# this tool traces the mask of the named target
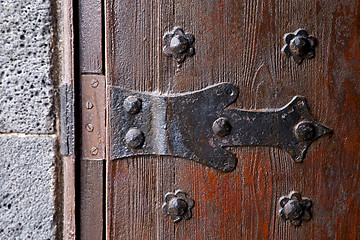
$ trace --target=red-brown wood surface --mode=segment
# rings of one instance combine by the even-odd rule
[[[84,74],[103,74],[103,27],[102,4],[102,0],[78,0],[79,16],[78,14],[79,26],[79,54],[80,71]]]
[[[82,130],[78,140],[82,143],[78,150],[77,167],[77,200],[76,204],[77,212],[76,239],[99,240],[104,239],[104,210],[105,198],[104,194],[105,174],[105,123],[105,83],[103,58],[104,48],[103,44],[104,36],[102,6],[102,0],[77,0],[75,4],[77,10],[78,24],[76,29],[80,30],[76,34],[78,45],[77,51],[79,55],[75,57],[78,73],[76,85],[79,105],[75,117],[78,128]]]
[[[282,107],[296,95],[302,95],[307,98],[311,111],[316,118],[334,131],[332,135],[321,138],[312,144],[303,163],[294,163],[290,156],[278,149],[261,147],[241,147],[231,149],[239,159],[236,170],[230,173],[224,173],[186,159],[149,156],[107,161],[107,239],[360,239],[360,122],[360,86],[360,2],[355,0],[339,1],[335,0],[281,1],[198,0],[188,1],[106,0],[106,34],[107,84],[140,91],[154,91],[176,93],[197,90],[218,82],[232,82],[238,86],[240,93],[238,101],[230,107],[249,109]],[[174,61],[162,53],[163,42],[162,36],[176,25],[195,35],[195,56],[186,60],[178,71]],[[304,62],[300,65],[282,55],[283,34],[303,28],[318,39],[315,58]],[[312,219],[296,228],[278,217],[278,199],[292,191],[297,191],[313,201]],[[175,224],[160,211],[166,193],[178,189],[186,191],[195,201],[192,219]]]
[[[81,159],[78,163],[80,169],[80,173],[78,177],[79,188],[79,199],[78,204],[79,212],[77,226],[78,233],[77,234],[77,239],[86,240],[99,240],[103,239],[104,235],[104,216],[103,212],[104,208],[104,182],[103,182],[105,170],[105,162],[102,160],[85,160]]]
[[[81,123],[78,127],[82,129],[81,134],[81,153],[80,158],[77,163],[78,171],[77,181],[78,185],[78,200],[77,205],[78,209],[77,224],[77,235],[78,239],[93,240],[101,240],[104,236],[104,210],[105,198],[104,194],[105,174],[105,109],[105,77],[102,75],[82,75],[79,79],[80,83],[81,97]]]

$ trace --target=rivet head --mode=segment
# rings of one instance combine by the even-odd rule
[[[230,134],[232,126],[231,125],[227,119],[223,117],[221,117],[214,121],[212,128],[213,132],[217,135],[221,137],[224,137]]]
[[[126,112],[133,115],[138,113],[141,109],[142,107],[142,103],[141,99],[138,98],[134,96],[130,96],[126,98],[123,105]]]
[[[190,57],[194,55],[195,54],[195,50],[193,45],[195,40],[194,36],[192,34],[184,32],[182,28],[176,27],[171,32],[167,32],[163,37],[165,45],[163,49],[164,53],[168,56],[172,56],[177,62],[179,67],[180,67],[182,62],[188,57]]]
[[[125,137],[125,141],[126,145],[130,148],[135,149],[141,148],[141,147],[143,144],[145,139],[144,135],[142,131],[136,128],[131,128],[127,133]]]
[[[298,193],[296,192],[292,192],[287,196],[281,197],[279,202],[281,208],[279,212],[281,218],[286,221],[290,221],[291,224],[295,226],[299,226],[300,225],[302,221],[306,221],[310,219],[311,217],[311,210],[312,202],[310,199],[304,198]]]
[[[287,55],[288,57],[292,57],[295,62],[299,64],[305,59],[310,59],[314,57],[315,55],[315,48],[317,44],[317,39],[316,41],[315,37],[309,35],[306,31],[302,29],[298,29],[296,32],[292,33],[288,33],[284,35],[284,39],[286,44],[282,49],[283,53]]]
[[[290,41],[289,45],[292,52],[297,55],[301,56],[305,54],[309,51],[310,47],[310,43],[309,42],[305,37],[301,36],[296,36]]]
[[[194,200],[189,197],[188,198],[188,194],[180,190],[178,190],[174,193],[170,192],[165,195],[165,202],[162,207],[163,212],[167,215],[169,215],[172,221],[175,222],[180,222],[182,219],[187,220],[191,218],[192,217],[192,213],[191,211],[195,204]]]
[[[289,200],[285,205],[283,209],[284,212],[283,212],[287,218],[295,219],[300,217],[302,214],[303,210],[301,206],[300,207],[300,202],[296,200]]]
[[[188,207],[188,206],[185,200],[183,199],[178,198],[174,198],[170,200],[168,204],[169,204],[168,211],[170,214],[179,215],[183,215],[187,209]]]
[[[179,54],[184,52],[188,49],[189,43],[187,39],[183,36],[181,36],[177,35],[172,38],[170,42],[170,47],[172,51],[176,54]]]
[[[295,126],[295,134],[297,139],[301,141],[308,141],[312,140],[315,136],[316,132],[314,124],[310,122],[306,122],[304,121],[302,122],[301,122]]]

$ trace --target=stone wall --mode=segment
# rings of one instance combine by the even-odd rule
[[[57,226],[55,202],[55,190],[58,175],[57,168],[57,136],[55,116],[55,81],[53,75],[52,59],[54,55],[53,38],[53,8],[51,0],[0,0],[0,139],[0,239],[54,239],[57,231]]]

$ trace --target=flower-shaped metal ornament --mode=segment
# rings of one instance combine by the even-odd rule
[[[166,55],[174,57],[178,64],[182,63],[186,58],[187,57],[193,56],[195,54],[195,50],[193,46],[195,39],[193,35],[189,33],[184,33],[184,32],[181,28],[177,27],[175,27],[172,32],[169,32],[165,34],[163,38],[165,43],[163,50]]]
[[[312,204],[311,200],[304,198],[302,198],[300,194],[296,192],[293,192],[288,196],[281,197],[279,202],[282,209],[281,209],[279,213],[282,219],[285,220],[289,220],[292,225],[296,226],[300,226],[301,222],[309,220],[311,217],[311,208]]]
[[[282,50],[287,56],[292,57],[295,62],[299,64],[305,59],[310,59],[314,57],[315,55],[315,47],[317,43],[316,39],[312,36],[308,35],[308,34],[305,30],[301,29],[300,29],[293,33],[291,33],[285,34],[284,39],[286,44],[282,49]]]
[[[170,215],[172,221],[175,222],[179,222],[183,219],[187,220],[191,218],[192,216],[191,210],[194,206],[194,200],[188,197],[186,193],[180,190],[178,190],[174,193],[167,193],[165,196],[165,202],[162,207],[163,212],[167,215]]]

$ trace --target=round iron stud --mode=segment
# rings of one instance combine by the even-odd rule
[[[176,215],[183,215],[186,211],[188,209],[188,205],[184,199],[176,198],[174,198],[169,201],[169,203],[168,210],[169,214]]]
[[[142,103],[141,99],[138,98],[134,96],[130,96],[126,98],[124,102],[124,107],[126,112],[133,115],[138,113],[141,109],[142,107]]]
[[[305,37],[301,36],[296,36],[291,40],[289,44],[291,51],[295,54],[299,56],[303,56],[305,54],[309,52],[311,47],[309,42]]]
[[[212,128],[213,132],[217,135],[221,137],[224,137],[230,134],[231,130],[231,125],[227,119],[223,117],[221,117],[214,121]]]
[[[279,203],[281,208],[279,212],[281,218],[285,221],[290,221],[291,224],[295,226],[299,226],[303,221],[308,221],[311,217],[311,210],[312,202],[310,199],[306,198],[302,198],[302,197],[299,193],[295,192],[291,192],[288,196],[285,196],[281,197]]]
[[[170,48],[175,54],[179,54],[183,53],[187,50],[189,46],[189,41],[183,36],[177,35],[173,37],[170,42]]]
[[[191,218],[192,214],[191,210],[194,206],[194,200],[189,197],[188,194],[180,190],[178,190],[174,193],[170,192],[165,195],[165,201],[162,207],[163,212],[167,215],[169,215],[172,221],[175,222],[180,222],[182,219],[187,220]]]
[[[305,122],[300,122],[295,128],[295,134],[298,140],[303,141],[308,141],[312,140],[315,136],[315,127],[313,123],[307,122],[303,121]]]
[[[91,82],[91,85],[93,88],[97,88],[99,84],[99,81],[95,79],[94,78]]]
[[[142,144],[143,146],[144,140],[145,140],[144,135],[142,131],[136,128],[131,128],[127,133],[125,137],[125,142],[129,148],[136,149],[141,148]]]

